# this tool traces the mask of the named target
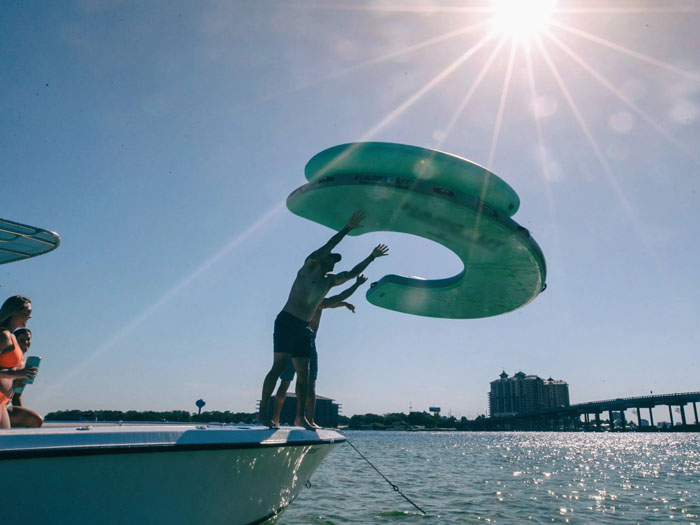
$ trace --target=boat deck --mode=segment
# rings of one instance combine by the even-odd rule
[[[276,446],[301,446],[339,443],[346,439],[335,430],[307,430],[300,427],[283,427],[272,429],[259,425],[173,424],[137,424],[81,423],[76,424],[61,424],[51,423],[37,429],[11,429],[0,433],[0,458],[35,457],[39,455],[79,455],[87,453],[113,453],[120,449],[124,452],[153,451],[157,449],[173,451],[239,448],[252,448]]]

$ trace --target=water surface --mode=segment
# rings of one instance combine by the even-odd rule
[[[295,501],[279,517],[267,523],[278,525],[306,524],[377,523],[518,523],[526,521],[538,523],[700,523],[700,434],[516,433],[412,432],[350,432],[345,435],[390,481],[426,512],[425,517],[397,493],[347,444],[341,445],[327,457],[313,477],[311,488],[303,490]]]

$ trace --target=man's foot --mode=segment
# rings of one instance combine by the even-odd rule
[[[260,414],[257,419],[257,420],[259,424],[267,427],[272,429],[277,428],[280,426],[276,424],[269,418]]]
[[[305,418],[302,419],[298,418],[296,419],[295,420],[295,426],[302,427],[308,430],[316,430],[316,428]]]
[[[322,427],[314,422],[315,421],[311,421],[310,423],[313,428],[314,429],[319,430],[317,429],[322,429]]]

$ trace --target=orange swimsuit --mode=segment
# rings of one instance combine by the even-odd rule
[[[15,334],[10,334],[13,345],[13,349],[4,353],[0,354],[0,368],[15,368],[22,365],[23,361],[23,353],[14,335]],[[10,400],[12,398],[0,391],[0,409],[6,405]]]

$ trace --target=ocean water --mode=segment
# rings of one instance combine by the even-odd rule
[[[349,431],[344,434],[402,492],[425,511],[425,516],[404,499],[347,444],[341,445],[329,454],[312,479],[310,488],[304,488],[295,501],[277,517],[267,522],[276,525],[364,523],[439,524],[488,523],[577,523],[581,524],[630,523],[700,523],[700,434],[568,433],[356,432]]]

